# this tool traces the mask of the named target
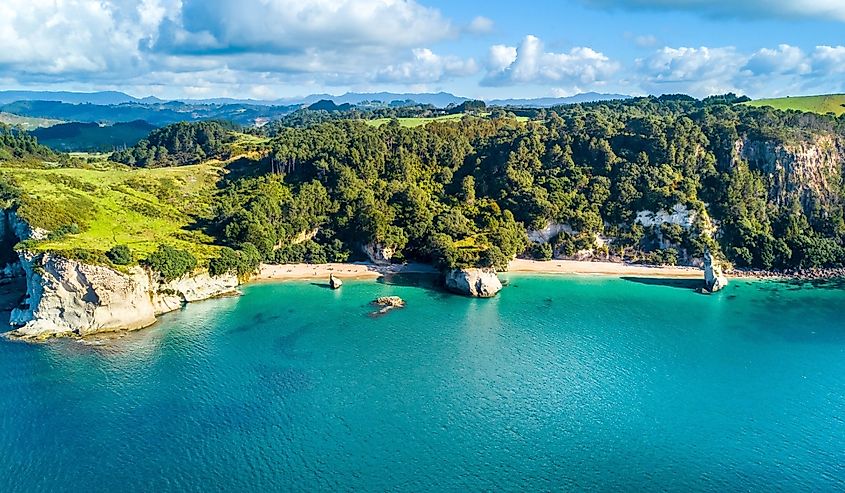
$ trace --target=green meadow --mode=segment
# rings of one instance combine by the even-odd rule
[[[763,107],[767,106],[782,110],[793,110],[823,114],[832,113],[839,115],[845,114],[845,94],[833,94],[827,95],[777,98],[755,100],[743,104],[755,107]]]
[[[77,224],[78,230],[37,242],[34,246],[35,251],[66,251],[82,250],[101,253],[118,244],[128,245],[136,258],[143,258],[160,244],[166,244],[192,251],[201,261],[216,254],[217,247],[211,246],[212,239],[194,227],[193,223],[211,215],[212,198],[223,169],[219,164],[210,163],[191,166],[154,169],[131,169],[127,167],[114,167],[99,169],[78,169],[74,168],[52,169],[0,168],[0,174],[10,177],[22,194],[19,214],[32,225],[56,232],[69,224]]]

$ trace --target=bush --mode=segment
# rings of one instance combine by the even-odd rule
[[[107,251],[106,254],[107,258],[115,265],[129,265],[133,260],[131,252],[127,245],[116,245]]]
[[[160,245],[157,249],[146,258],[144,264],[154,271],[159,273],[165,281],[171,281],[179,278],[193,271],[197,266],[197,258],[189,252],[166,245]]]
[[[231,248],[225,247],[221,250],[220,255],[209,262],[209,274],[214,277],[229,274],[236,274],[240,277],[248,276],[256,271],[260,265],[261,259],[261,255],[255,246],[250,243],[246,243],[242,245],[242,250],[237,252]]]

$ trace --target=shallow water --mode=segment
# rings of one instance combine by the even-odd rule
[[[474,300],[443,294],[419,280],[419,286],[350,281],[338,292],[308,282],[251,285],[242,297],[198,303],[164,317],[157,326],[119,339],[84,344],[68,341],[39,346],[0,341],[0,491],[290,491],[339,490],[460,491],[591,490],[750,491],[843,490],[845,483],[845,292],[839,285],[814,287],[765,282],[736,282],[714,297],[695,294],[688,283],[632,279],[510,276],[510,285],[494,300]],[[400,295],[408,307],[376,318],[367,302],[381,295]]]

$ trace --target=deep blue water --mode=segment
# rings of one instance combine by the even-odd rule
[[[242,297],[197,303],[164,317],[156,327],[97,345],[68,341],[40,345],[0,342],[0,492],[63,491],[97,492],[390,490],[405,491],[667,490],[672,491],[840,491],[845,487],[845,291],[840,287],[798,287],[785,284],[737,282],[715,296],[698,295],[682,282],[667,286],[640,280],[512,276],[510,286],[493,300],[469,300],[422,287],[349,280],[338,293],[307,282],[251,285]],[[407,308],[372,318],[369,300],[390,293],[407,299]]]

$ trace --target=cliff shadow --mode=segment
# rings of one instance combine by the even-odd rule
[[[694,291],[698,290],[703,287],[704,284],[703,280],[697,279],[669,278],[654,278],[646,277],[624,276],[620,278],[629,282],[653,286],[660,286],[676,288]]]
[[[443,285],[441,276],[433,273],[390,273],[381,275],[376,281],[377,283],[391,286],[412,287],[426,290],[435,295],[449,295],[449,293]]]

